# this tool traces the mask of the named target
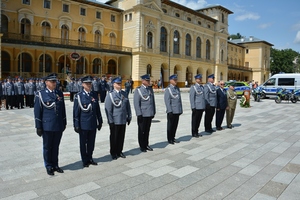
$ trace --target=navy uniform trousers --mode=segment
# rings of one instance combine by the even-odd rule
[[[121,153],[122,153],[124,143],[126,127],[126,124],[119,125],[113,124],[115,125],[110,125],[110,154],[113,155],[117,155]]]
[[[205,109],[194,109],[192,112],[192,136],[200,134],[199,133],[199,128],[202,117],[204,110]]]
[[[142,117],[142,120],[137,119],[138,129],[138,140],[140,148],[146,149],[149,144],[149,135],[152,119],[154,117]]]
[[[44,131],[42,136],[43,138],[43,151],[44,163],[46,168],[50,168],[58,166],[58,161],[59,147],[62,136],[62,132],[58,132]]]
[[[95,145],[96,131],[98,130],[94,129],[92,130],[81,130],[80,135],[79,133],[80,141],[80,148],[81,158],[83,163],[88,163],[88,161],[92,160],[92,157]]]
[[[178,125],[179,118],[180,114],[171,114],[171,116],[168,112],[167,117],[167,137],[168,141],[173,141],[175,140],[175,136]]]
[[[215,107],[214,107],[207,105],[205,109],[205,118],[204,122],[205,126],[205,131],[213,130],[212,129],[212,120],[215,113]]]

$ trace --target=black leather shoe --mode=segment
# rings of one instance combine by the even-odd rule
[[[118,157],[125,158],[127,157],[121,152],[122,153],[118,154]]]
[[[153,149],[149,146],[148,146],[145,148],[149,151],[153,151]]]
[[[89,167],[89,163],[83,163],[83,167],[87,167],[85,168]]]
[[[192,137],[199,138],[199,135],[197,134],[193,134]]]
[[[55,168],[54,166],[54,171],[58,172],[59,173],[64,173],[64,172],[60,167],[56,166]]]
[[[230,126],[227,126],[227,128],[232,129],[232,128],[231,124]]]
[[[116,155],[111,155],[111,156],[113,160],[117,160],[118,156]]]
[[[173,144],[174,146],[174,141],[168,141],[169,144]]]
[[[54,174],[54,169],[52,168],[46,168],[47,174],[51,176],[55,175]]]
[[[140,149],[142,152],[146,152],[148,151],[144,148],[140,148]]]
[[[175,139],[172,141],[175,143],[179,143],[181,142]]]
[[[89,163],[92,165],[99,165],[97,163],[92,160],[91,159]]]

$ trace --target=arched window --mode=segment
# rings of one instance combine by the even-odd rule
[[[2,13],[1,18],[1,33],[7,33],[8,31],[8,18],[4,15]]]
[[[84,69],[88,66],[87,63],[87,61],[83,55],[79,60],[76,61],[76,74],[83,74],[83,71],[86,71],[82,69]]]
[[[108,68],[108,74],[113,74],[113,75],[117,74],[116,67],[116,62],[113,60],[109,60],[107,70]]]
[[[196,56],[197,58],[201,58],[201,44],[202,46],[201,42],[201,38],[199,37],[197,37],[196,46]]]
[[[174,68],[174,74],[178,74],[177,70],[178,71],[177,66],[176,65]]]
[[[224,54],[223,48],[221,51],[221,62],[223,62]]]
[[[116,37],[114,33],[110,33],[110,45],[116,45]]]
[[[101,68],[102,64],[101,59],[97,58],[95,60],[94,58],[92,72],[94,74],[100,74],[101,72]]]
[[[190,34],[187,34],[186,37],[186,46],[185,44],[186,48],[186,54],[187,56],[191,56],[191,38]]]
[[[160,51],[163,52],[167,52],[167,32],[166,28],[162,27],[161,26],[160,41]]]
[[[101,41],[101,33],[98,29],[97,31],[96,29],[94,38],[95,44],[96,47],[100,47]]]
[[[2,71],[5,72],[10,72],[10,56],[7,52],[3,51],[1,51],[1,57]]]
[[[174,45],[173,53],[175,54],[179,54],[180,44],[180,35],[178,31],[176,31],[178,30],[174,31],[174,40],[173,47]]]
[[[153,37],[153,36],[152,32],[148,32],[147,35],[147,47],[150,49],[152,49]]]
[[[69,29],[66,25],[62,25],[61,30],[61,40],[63,44],[67,44],[68,43],[69,35]]]
[[[42,40],[45,41],[46,39],[50,37],[50,29],[51,31],[50,24],[47,22],[43,22],[42,25]]]
[[[30,54],[26,53],[23,53],[18,56],[18,71],[21,72],[21,71],[24,72],[31,72],[32,64],[32,56],[31,58]]]
[[[51,72],[52,70],[52,61],[51,57],[47,54],[45,54],[45,72]],[[44,58],[44,55],[41,55],[39,59],[39,72],[43,72],[44,60],[43,62]]]
[[[223,80],[223,73],[221,71],[220,76],[220,80]]]
[[[210,53],[211,45],[209,40],[207,40],[206,43],[206,59],[209,60],[210,60]]]
[[[29,37],[31,33],[31,25],[30,20],[29,20],[25,18],[24,17],[21,21],[21,33],[24,38],[29,38]]]
[[[84,41],[85,43],[86,37],[86,33],[84,28],[80,27],[78,31],[78,42],[79,44],[83,44]]]
[[[151,77],[152,73],[152,67],[149,63],[147,66],[147,70],[146,74],[149,74]]]

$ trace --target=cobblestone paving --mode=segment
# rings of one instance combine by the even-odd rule
[[[112,162],[109,152],[109,129],[104,111],[104,104],[100,105],[105,124],[97,134],[94,156],[99,165],[83,169],[80,159],[78,134],[74,132],[72,118],[72,103],[66,100],[68,126],[61,140],[59,162],[65,174],[56,174],[52,177],[48,176],[43,165],[42,150],[42,139],[36,135],[34,126],[33,109],[0,110],[0,199],[127,199],[170,199],[224,199],[228,200],[261,199],[271,200],[276,199],[288,200],[299,199],[300,193],[300,130],[300,102],[295,104],[284,102],[277,104],[271,99],[267,99],[260,102],[251,102],[251,108],[241,108],[237,106],[233,129],[227,129],[224,119],[223,125],[226,129],[209,135],[204,132],[203,117],[200,127],[200,132],[205,135],[200,138],[191,138],[191,114],[188,93],[182,93],[184,113],[180,117],[176,138],[180,139],[180,144],[170,145],[166,142],[166,116],[162,93],[156,93],[157,114],[153,120],[150,135],[150,145],[154,148],[153,152],[141,153],[138,147],[136,117],[134,116],[131,124],[127,128],[124,149],[125,159],[120,158]],[[130,97],[132,110],[134,115],[132,100],[133,93]]]

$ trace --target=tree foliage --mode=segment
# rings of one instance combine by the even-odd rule
[[[294,64],[296,57],[300,58],[299,53],[291,49],[284,49],[280,50],[272,48],[271,49],[271,64],[270,62],[271,73],[274,74],[282,72],[287,73],[291,73],[298,72],[298,66],[295,62]],[[298,62],[299,64],[299,59]]]
[[[239,33],[238,32],[235,36],[235,34],[231,34],[228,38],[228,39],[232,38],[230,39],[241,39],[242,37],[243,36]]]

